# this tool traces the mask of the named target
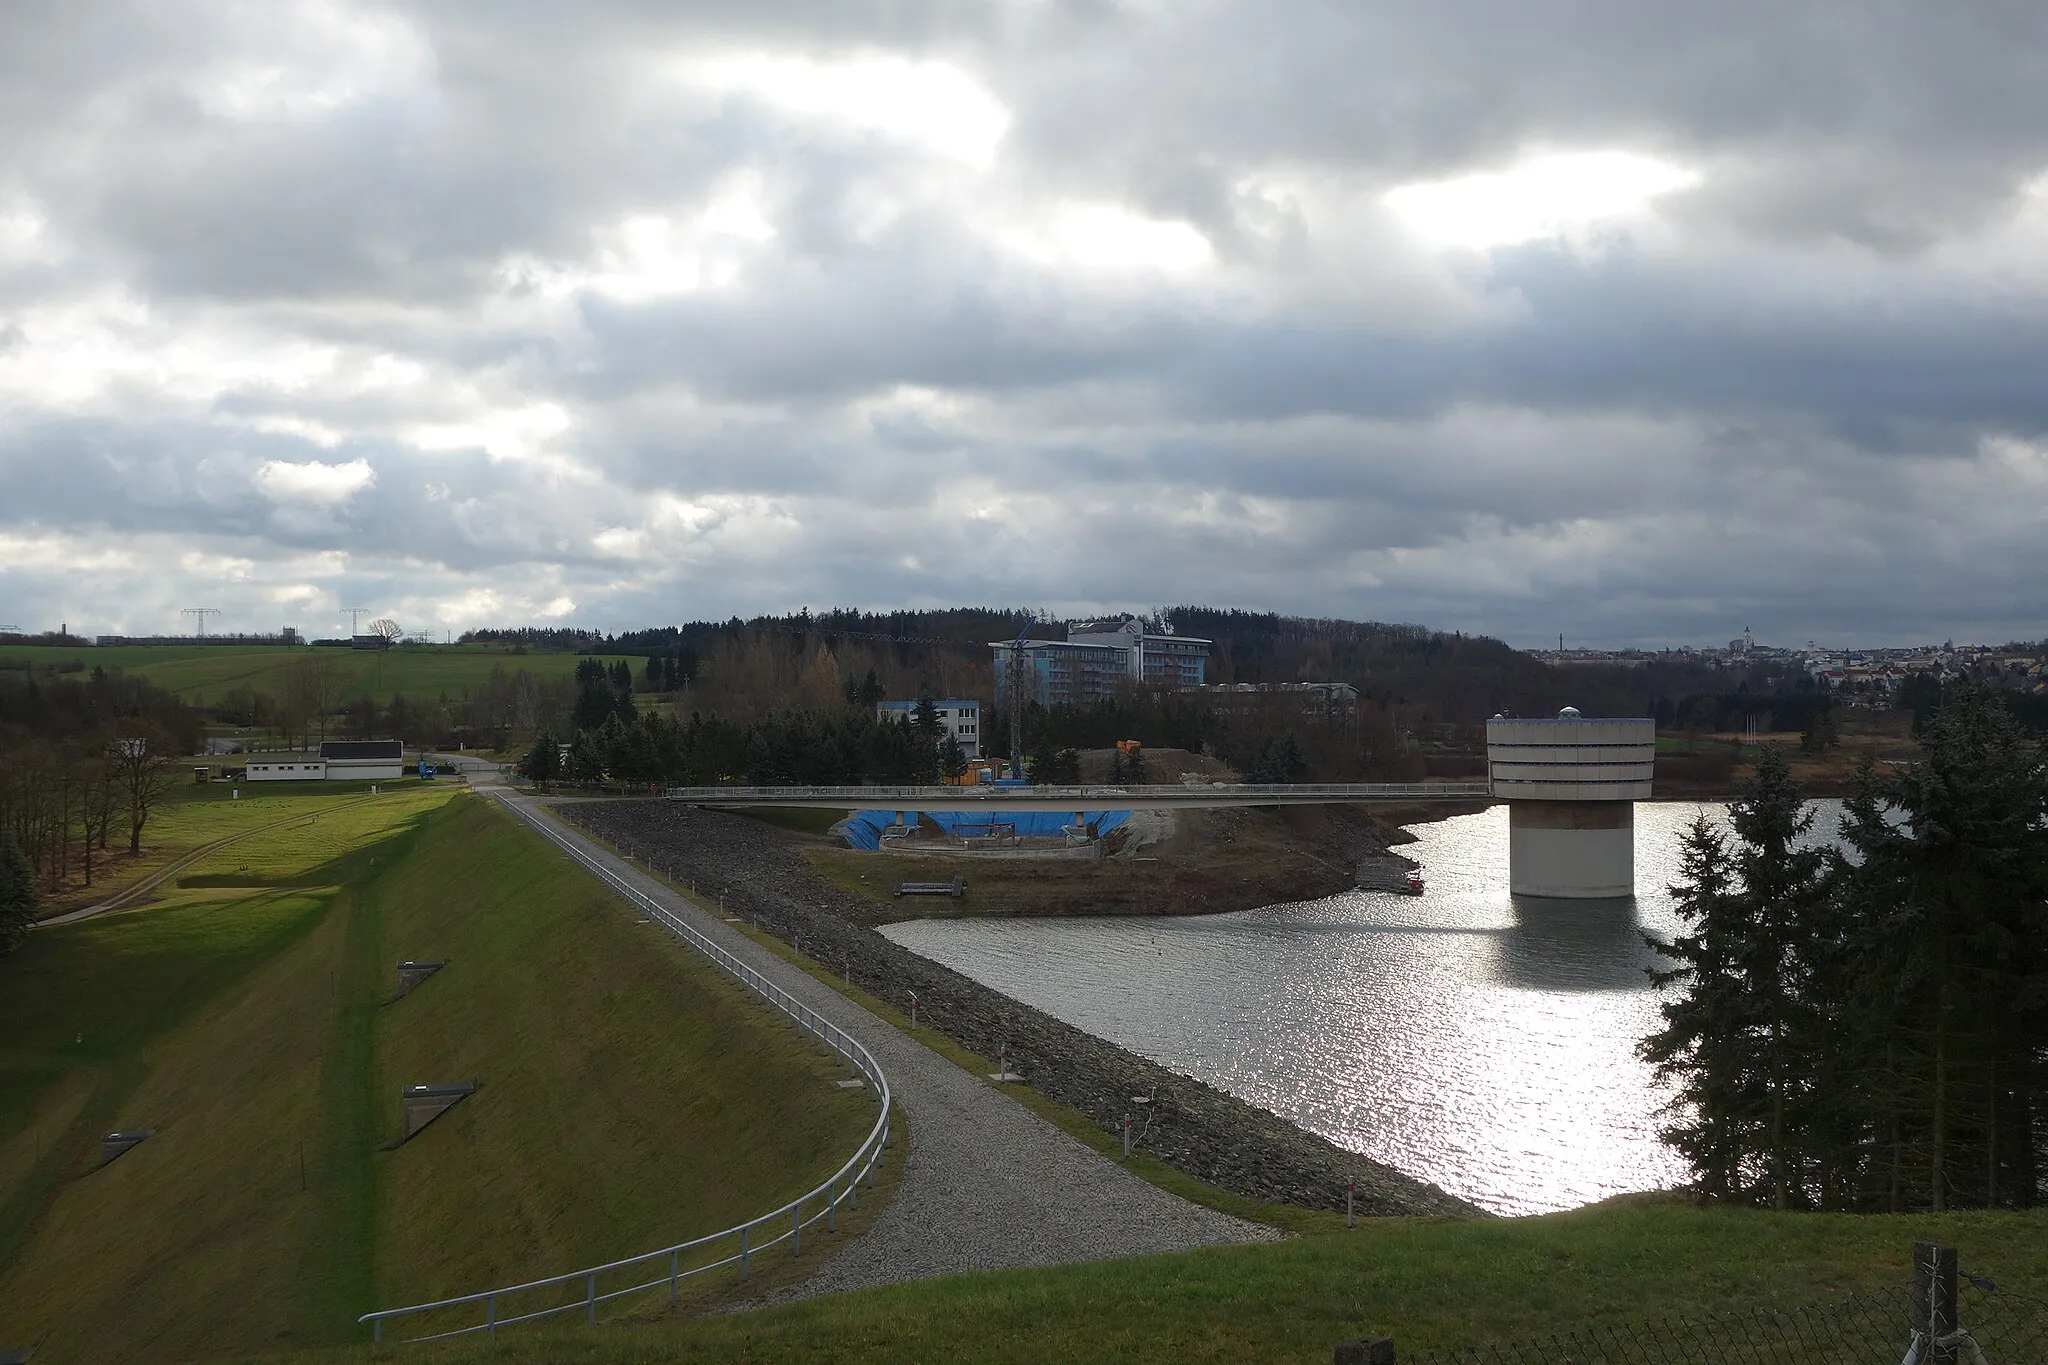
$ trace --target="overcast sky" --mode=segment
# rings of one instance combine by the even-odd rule
[[[182,606],[220,607],[213,629],[337,631],[351,606],[433,633],[487,624],[640,625],[818,606],[1030,605],[1076,614],[1187,601],[1485,631],[1524,645],[1723,642],[1747,625],[1772,644],[2040,638],[2048,619],[2048,5],[1904,0],[1230,3],[1088,0],[347,3],[9,0],[0,25],[0,624],[176,633]]]

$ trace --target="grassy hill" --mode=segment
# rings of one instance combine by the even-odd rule
[[[143,676],[191,704],[202,705],[242,686],[277,697],[284,692],[284,669],[311,653],[333,660],[345,671],[347,697],[370,695],[382,700],[399,691],[421,698],[458,697],[486,681],[496,666],[510,673],[523,669],[538,679],[569,678],[581,656],[571,653],[534,653],[484,645],[405,645],[384,651],[278,646],[117,646],[105,648],[32,646],[0,646],[0,663],[27,662],[37,670],[116,668]]]
[[[750,1000],[533,836],[476,797],[418,786],[265,832],[181,874],[161,905],[41,932],[0,970],[0,1344],[37,1342],[37,1362],[196,1358],[358,1340],[361,1311],[568,1270],[724,1226],[779,1204],[836,1169],[873,1121],[873,1098],[833,1087],[839,1074]],[[483,1089],[409,1143],[390,1151],[403,1084],[478,1079]],[[445,956],[451,965],[404,1000],[389,1005],[394,961]],[[151,1128],[154,1137],[101,1170],[95,1135],[110,1128]]]
[[[1274,1362],[1323,1365],[1336,1341],[1358,1336],[1391,1335],[1401,1353],[1463,1345],[1526,1343],[1589,1326],[1821,1305],[1909,1281],[1911,1240],[1931,1236],[1958,1246],[1965,1271],[1991,1277],[2006,1292],[2048,1298],[2048,1229],[2039,1215],[1979,1214],[1910,1218],[1832,1216],[1612,1205],[1538,1218],[1488,1221],[1377,1219],[1267,1245],[1221,1248],[1126,1261],[973,1274],[870,1290],[689,1322],[576,1332],[513,1333],[435,1356],[448,1365],[663,1365],[687,1362],[843,1362],[854,1365],[965,1361],[1023,1365],[1046,1360],[1162,1365]],[[381,1358],[366,1350],[291,1356],[294,1365],[333,1365]],[[1772,1357],[1799,1362],[1894,1358],[1806,1353]],[[1505,1359],[1565,1361],[1568,1355],[1530,1353]],[[2039,1358],[1999,1352],[1995,1361]]]

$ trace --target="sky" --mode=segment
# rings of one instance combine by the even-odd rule
[[[209,630],[341,632],[355,606],[421,634],[520,624],[618,629],[806,607],[1029,606],[1071,616],[1190,602],[1484,632],[1525,646],[1720,643],[1748,628],[1775,645],[2027,639],[2048,635],[2048,15],[2038,0],[1741,0],[1690,6],[1623,0],[1280,0],[760,0],[665,3],[11,0],[0,29],[0,624],[88,633],[189,631],[188,606],[218,608]]]

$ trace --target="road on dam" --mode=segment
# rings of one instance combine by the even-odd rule
[[[1487,781],[1467,782],[1278,784],[1202,783],[1007,787],[988,784],[921,786],[880,786],[669,787],[662,792],[666,799],[688,805],[920,811],[982,810],[1024,812],[1060,812],[1093,809],[1203,809],[1254,806],[1436,801],[1470,802],[1490,800],[1492,793]]]
[[[528,819],[546,819],[586,856],[680,916],[865,1045],[887,1074],[908,1129],[907,1155],[897,1196],[863,1236],[848,1245],[785,1297],[798,1297],[967,1271],[1087,1261],[1177,1251],[1204,1245],[1276,1240],[1278,1231],[1191,1203],[1147,1183],[1030,1112],[990,1080],[970,1074],[765,948],[678,893],[544,812],[543,803],[505,788],[494,770],[468,773],[479,789]],[[619,1247],[621,1257],[644,1248]]]

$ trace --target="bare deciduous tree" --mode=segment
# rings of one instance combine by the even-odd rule
[[[174,779],[177,755],[167,737],[161,731],[150,730],[135,734],[116,735],[108,749],[109,763],[126,808],[130,829],[129,854],[140,854],[142,833],[150,814]]]

